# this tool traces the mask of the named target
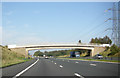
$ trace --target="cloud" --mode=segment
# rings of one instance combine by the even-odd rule
[[[2,43],[3,45],[14,44],[15,44],[16,40],[15,39],[17,35],[18,34],[16,30],[10,30],[3,28],[2,31],[2,40],[3,38]]]
[[[5,30],[4,28],[3,35],[3,45],[34,45],[43,43],[43,40],[45,43],[45,39],[41,38],[41,37],[36,35],[35,33],[32,33],[26,34],[27,33],[23,34],[20,32],[18,32],[14,30],[9,31],[11,30]]]
[[[42,43],[44,39],[41,38],[36,36],[26,36],[18,38],[16,44],[19,45],[32,45],[41,44],[41,41]]]
[[[38,34],[39,33],[34,32],[34,30],[31,32],[24,32],[21,30],[22,28],[20,30],[16,27],[18,26],[10,25],[8,27],[8,25],[5,27],[3,27],[3,34],[2,38],[3,36],[2,40],[3,38],[2,45],[34,45],[39,44],[37,45],[42,44],[47,44],[48,43],[47,38],[44,38],[46,37]],[[25,26],[26,27],[30,27],[30,25],[28,24],[24,24],[21,26],[25,28]],[[30,29],[28,28],[26,28],[26,29]]]
[[[8,11],[10,12],[5,13],[7,16],[8,14],[8,16],[13,14],[13,11]]]

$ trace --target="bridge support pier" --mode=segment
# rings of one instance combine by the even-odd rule
[[[93,47],[95,48],[91,50],[91,54],[92,58],[94,55],[99,54],[99,53],[104,51],[106,48],[104,47]]]

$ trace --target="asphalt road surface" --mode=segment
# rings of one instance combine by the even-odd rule
[[[2,69],[2,73],[3,77],[10,76],[15,78],[18,77],[24,77],[29,76],[30,78],[30,76],[34,77],[36,76],[40,77],[41,75],[41,77],[48,76],[53,76],[57,77],[59,76],[63,76],[67,77],[68,75],[70,77],[74,76],[79,78],[83,78],[92,77],[90,78],[97,77],[95,78],[101,77],[101,78],[109,76],[109,78],[119,78],[118,73],[119,73],[118,68],[119,64],[115,63],[109,63],[99,62],[85,61],[75,60],[59,59],[51,58],[47,59],[41,58],[40,59],[36,59],[23,63],[16,65],[15,65],[8,67]]]

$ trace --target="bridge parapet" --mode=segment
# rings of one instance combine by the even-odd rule
[[[60,46],[62,47],[64,46],[67,47],[65,46],[71,47],[71,46],[75,47],[73,46],[78,47],[76,46],[80,47],[78,46],[85,47],[110,47],[112,45],[106,44],[102,44],[88,43],[79,43],[77,44],[53,44],[39,45],[32,45],[20,46],[12,45],[8,45],[8,48],[23,48],[36,47],[44,47],[44,46],[48,47],[52,46],[50,47],[55,46],[61,47]]]

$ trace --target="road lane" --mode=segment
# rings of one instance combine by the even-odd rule
[[[64,69],[59,67],[59,65],[55,64],[51,61],[48,59],[40,59],[36,65],[35,65],[30,69],[21,75],[22,76],[73,76],[73,72],[72,75],[69,71],[65,70]]]
[[[114,64],[104,63],[98,62],[84,61],[69,60],[69,63],[68,60],[64,60],[64,61],[61,59],[49,59],[52,60],[58,64],[62,64],[66,70],[73,72],[77,72],[84,76],[118,76],[118,64]],[[90,65],[90,64],[94,64],[94,65]],[[94,66],[95,64],[97,66]],[[75,63],[78,62],[80,63]]]
[[[2,76],[14,76],[29,66],[36,61],[36,59],[32,59],[34,60],[28,61],[24,63],[19,64],[8,67],[2,68]]]
[[[12,78],[14,78],[18,77],[25,72],[35,65],[39,60],[38,58],[34,63],[29,66],[16,75]]]
[[[104,63],[99,62],[85,61],[76,60],[58,59],[52,58],[48,59],[40,58],[40,59],[36,64],[26,71],[19,76],[25,76],[23,77],[28,76],[73,76],[75,75],[81,77],[86,78],[86,76],[118,76],[118,64],[114,64]],[[29,65],[33,63],[37,60],[33,60],[28,62],[18,65],[20,64],[12,66],[11,66],[3,69],[3,75],[6,76],[14,76],[29,66],[31,66]],[[12,70],[13,72],[10,71]]]

